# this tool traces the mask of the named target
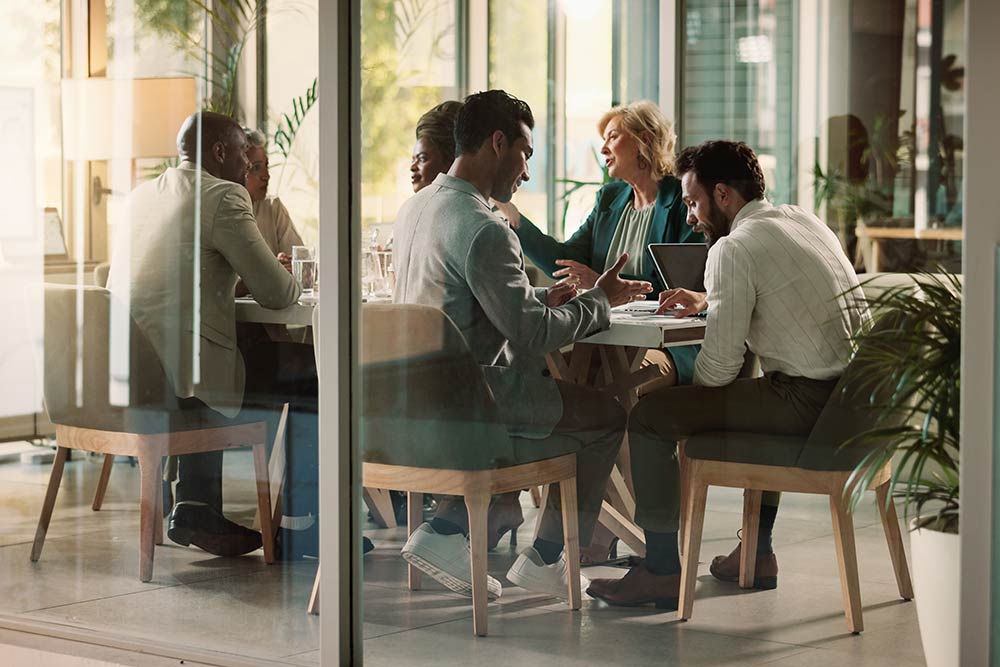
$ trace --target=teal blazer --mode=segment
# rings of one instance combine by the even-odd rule
[[[525,254],[534,264],[551,277],[553,272],[561,268],[554,263],[559,259],[571,259],[587,265],[599,274],[604,271],[611,242],[625,208],[632,198],[632,186],[622,181],[614,181],[601,188],[597,195],[595,205],[582,226],[566,242],[560,242],[545,234],[524,215],[516,232]],[[686,224],[687,210],[681,198],[680,180],[668,175],[661,179],[647,243],[704,243],[704,236]],[[693,376],[694,361],[700,346],[682,346],[669,349],[676,365],[680,384],[689,384]],[[622,277],[649,281],[653,286],[655,295],[666,289],[645,247],[630,250],[644,254],[642,275]]]

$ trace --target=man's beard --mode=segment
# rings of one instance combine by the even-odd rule
[[[707,229],[703,232],[706,238],[706,245],[710,248],[721,238],[728,235],[731,229],[732,222],[718,206],[714,200],[710,200],[710,208],[709,213],[710,225],[706,225]]]

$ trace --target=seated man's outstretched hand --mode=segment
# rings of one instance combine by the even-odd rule
[[[679,288],[662,291],[659,295],[659,306],[655,314],[672,314],[676,317],[685,317],[705,311],[708,306],[706,295],[707,294]]]
[[[622,278],[618,275],[628,258],[628,253],[623,253],[618,259],[615,264],[602,274],[596,281],[595,287],[601,288],[605,293],[612,307],[625,304],[636,300],[645,299],[645,295],[653,291],[652,285],[646,281],[630,280]]]

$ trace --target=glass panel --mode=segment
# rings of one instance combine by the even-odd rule
[[[550,83],[548,67],[548,32],[550,25],[548,18],[548,3],[531,0],[505,0],[489,2],[489,88],[502,89],[524,101],[530,106],[535,120],[535,151],[529,166],[531,179],[518,190],[517,206],[540,230],[549,231],[549,195],[548,172],[551,147],[546,143],[552,121],[549,117],[549,97]]]
[[[319,130],[318,109],[312,109],[319,102],[315,66],[303,67],[303,63],[317,63],[318,33],[313,29],[317,20],[317,2],[297,0],[270,0],[267,4],[267,126],[270,138],[269,150],[272,172],[267,194],[281,201],[288,211],[305,244],[313,245],[318,242],[319,208],[319,162],[317,152]]]
[[[566,14],[566,34],[565,175],[566,181],[558,211],[562,216],[558,229],[568,239],[585,221],[593,207],[596,192],[605,181],[604,160],[600,153],[602,141],[597,128],[598,121],[610,106],[612,86],[611,55],[612,27],[612,2],[609,0],[582,6],[588,11],[582,11],[580,7]],[[595,58],[598,53],[604,56]]]
[[[8,159],[0,173],[10,189],[0,218],[0,306],[7,317],[0,360],[0,611],[51,627],[81,627],[97,642],[107,633],[157,647],[150,652],[181,658],[209,650],[228,663],[249,657],[271,664],[319,663],[319,621],[305,612],[318,566],[318,384],[311,326],[318,285],[310,296],[299,286],[320,275],[313,254],[292,262],[293,246],[316,245],[318,186],[316,170],[280,183],[301,198],[285,209],[261,162],[280,137],[308,156],[316,155],[315,101],[298,102],[317,76],[316,2],[273,3],[270,48],[283,53],[269,60],[288,73],[269,99],[258,93],[256,70],[257,3],[251,0],[42,2],[3,4],[0,10],[0,55],[15,66],[0,73],[0,142]],[[257,147],[243,129],[259,102],[275,119]],[[293,11],[299,23],[278,20]]]
[[[794,202],[795,174],[793,169],[794,129],[794,3],[790,0],[694,0],[685,4],[683,51],[684,66],[681,131],[683,145],[693,145],[709,139],[724,138],[746,141],[757,151],[768,185],[770,198],[777,202]]]
[[[417,122],[424,113],[442,101],[458,99],[456,21],[459,3],[455,0],[366,0],[362,4],[361,28],[362,190],[362,224],[366,238],[373,246],[387,248],[392,236],[392,223],[399,207],[413,192],[410,168],[412,160]]]
[[[962,121],[964,117],[964,2],[920,0],[829,7],[825,16],[806,14],[788,0],[706,0],[687,3],[684,16],[683,145],[723,137],[747,141],[757,152],[766,176],[769,199],[822,210],[860,271],[901,271],[939,264],[958,270],[960,253]]]

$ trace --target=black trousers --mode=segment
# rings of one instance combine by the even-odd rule
[[[286,478],[282,500],[284,515],[299,516],[318,513],[318,382],[312,345],[287,342],[258,341],[241,348],[246,368],[246,383],[242,410],[235,420],[228,420],[209,408],[197,398],[180,399],[181,409],[189,412],[191,425],[209,426],[261,420],[268,422],[268,443],[273,442],[284,403],[290,403],[285,435]],[[175,492],[177,501],[198,501],[222,510],[222,471],[223,451],[178,456],[178,477]]]

